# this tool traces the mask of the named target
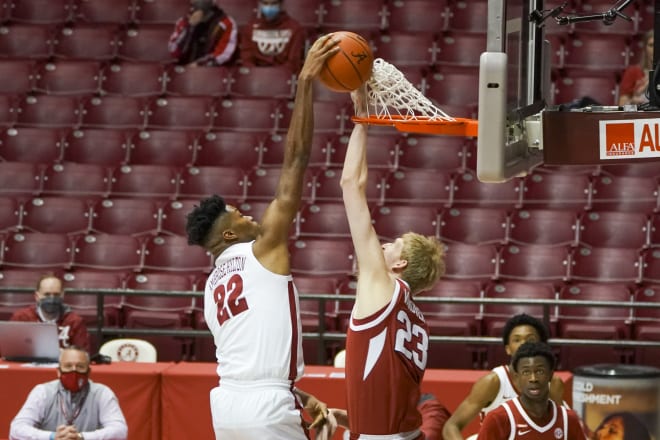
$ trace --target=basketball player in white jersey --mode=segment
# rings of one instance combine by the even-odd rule
[[[457,408],[443,428],[443,435],[445,440],[464,440],[461,431],[469,422],[480,413],[482,418],[489,412],[504,402],[519,395],[519,392],[512,379],[512,366],[510,364],[496,367],[489,373],[478,380],[473,386],[468,396]],[[548,342],[548,332],[543,322],[527,314],[519,314],[510,318],[504,326],[502,338],[506,353],[510,356],[514,356],[520,346],[526,342]],[[550,397],[557,403],[561,405],[563,401],[564,384],[559,377],[554,376],[550,382]]]
[[[425,371],[429,341],[428,328],[420,311],[413,301],[413,295],[432,287],[444,272],[443,247],[435,238],[408,232],[391,243],[382,245],[373,227],[365,191],[368,168],[366,159],[367,125],[356,124],[350,137],[341,178],[343,197],[359,270],[355,302],[351,315],[346,344],[346,366],[347,406],[351,439],[388,439],[411,440],[425,438],[420,429],[422,421],[417,406],[420,396],[420,385]],[[366,90],[364,86],[352,94],[357,115],[366,115]]]
[[[539,342],[529,342],[520,346],[513,358],[512,364],[514,377],[521,390],[520,395],[505,402],[486,415],[478,435],[478,440],[588,440],[583,431],[579,417],[574,411],[556,403],[550,399],[549,383],[554,374],[555,358],[547,344]]]
[[[338,51],[337,42],[330,36],[323,36],[312,45],[299,75],[292,118],[288,133],[280,180],[275,191],[275,197],[264,213],[261,224],[228,205],[217,195],[204,200],[187,216],[188,243],[201,246],[215,257],[215,268],[208,278],[205,290],[204,317],[214,338],[220,383],[210,394],[213,425],[217,439],[264,439],[301,440],[309,438],[302,422],[299,400],[294,395],[294,383],[303,373],[302,340],[298,296],[291,277],[288,247],[288,231],[300,204],[304,174],[310,154],[314,121],[313,114],[312,83],[319,73],[326,59]],[[314,400],[305,406],[322,419],[325,413]],[[304,406],[308,396],[298,392]]]

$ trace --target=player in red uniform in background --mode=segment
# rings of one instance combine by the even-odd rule
[[[90,345],[89,335],[82,317],[72,311],[70,307],[63,303],[64,292],[61,280],[53,275],[44,275],[39,279],[35,293],[36,304],[16,311],[11,317],[10,321],[52,322],[58,324],[60,348],[68,347],[72,345],[77,346],[89,351]]]
[[[429,340],[428,327],[421,312],[413,301],[413,295],[432,287],[444,272],[443,247],[436,239],[409,232],[390,243],[382,245],[373,227],[365,191],[368,168],[366,159],[367,125],[356,124],[350,138],[341,179],[343,197],[359,269],[355,301],[347,334],[346,361],[347,406],[351,439],[358,439],[362,435],[369,435],[370,440],[380,438],[409,440],[425,438],[420,430],[422,421],[417,406],[420,396],[420,386],[426,366]],[[357,115],[367,115],[366,87],[363,86],[352,94]]]
[[[478,435],[478,440],[581,440],[588,440],[583,431],[579,417],[573,410],[558,405],[550,399],[549,383],[553,376],[555,365],[555,357],[547,344],[536,342],[527,342],[519,347],[514,356],[512,363],[515,379],[522,392],[519,396],[507,401],[486,415]]]

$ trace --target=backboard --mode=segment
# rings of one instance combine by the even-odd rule
[[[487,50],[480,57],[477,156],[477,175],[480,180],[486,182],[502,182],[519,175],[523,175],[543,160],[541,127],[539,114],[549,100],[550,86],[550,72],[549,43],[544,40],[544,29],[530,20],[530,12],[543,9],[543,0],[488,0]]]

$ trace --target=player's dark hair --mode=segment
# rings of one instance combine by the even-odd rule
[[[597,431],[604,426],[607,422],[616,417],[620,417],[622,419],[624,427],[624,440],[652,440],[648,429],[640,419],[635,414],[628,412],[617,412],[610,414],[604,418],[596,430]]]
[[[193,210],[187,215],[186,230],[189,245],[198,245],[203,246],[215,222],[220,215],[226,212],[226,204],[223,198],[217,195],[214,195],[201,201],[199,206],[195,206]]]
[[[550,347],[545,342],[526,342],[521,345],[513,356],[512,363],[513,368],[517,373],[518,369],[517,365],[520,359],[540,356],[546,358],[552,370],[554,371],[556,362],[555,357]]]
[[[534,328],[537,332],[542,343],[548,341],[548,331],[543,322],[532,316],[523,313],[514,316],[507,321],[503,329],[502,340],[504,345],[508,345],[510,335],[515,327],[524,325],[528,325]]]

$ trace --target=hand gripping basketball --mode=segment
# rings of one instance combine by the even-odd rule
[[[364,38],[357,34],[345,31],[340,31],[332,34],[333,38],[339,41],[339,51],[327,59],[321,71],[319,78],[322,83],[328,88],[337,92],[350,92],[355,90],[367,81],[371,76],[374,57],[368,42]]]

